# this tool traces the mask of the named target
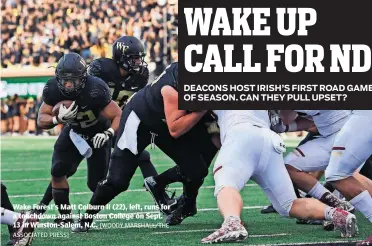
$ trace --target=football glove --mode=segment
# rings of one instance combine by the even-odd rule
[[[60,105],[59,110],[58,116],[53,117],[53,123],[56,124],[61,123],[59,124],[69,123],[73,121],[74,121],[75,118],[78,110],[78,107],[75,107],[75,100],[70,106],[69,108],[65,108],[67,107],[63,104]]]
[[[105,145],[105,143],[111,139],[114,135],[114,130],[111,128],[110,128],[102,133],[98,133],[94,136],[92,140],[94,149],[95,148],[100,148]]]
[[[269,118],[270,118],[270,122],[271,126],[270,127],[273,131],[278,133],[282,133],[285,131],[286,127],[283,123],[281,118],[280,115],[280,110],[268,110]]]

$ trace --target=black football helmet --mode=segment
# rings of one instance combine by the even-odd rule
[[[62,94],[67,97],[75,97],[84,89],[87,78],[87,66],[85,61],[79,54],[75,53],[68,53],[63,56],[59,61],[56,68],[56,76],[58,87]]]
[[[135,37],[131,36],[122,36],[114,42],[112,50],[113,52],[112,58],[117,64],[125,70],[130,73],[143,73],[143,72],[147,66],[147,64],[144,60],[146,54],[144,50],[144,47],[140,40]]]

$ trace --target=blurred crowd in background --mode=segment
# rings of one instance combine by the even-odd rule
[[[146,59],[150,72],[150,81],[160,74],[169,63],[178,60],[178,0],[67,0],[63,1],[47,0],[1,0],[1,68],[27,68],[55,66],[58,59],[66,53],[71,52],[79,53],[88,63],[95,58],[104,57],[111,58],[111,46],[116,39],[124,35],[132,35],[138,38],[143,42],[146,52]],[[46,132],[37,128],[36,121],[38,110],[42,103],[41,98],[22,98],[17,95],[12,95],[1,99],[1,134],[6,135],[56,135],[60,131],[58,127]],[[303,136],[303,132],[290,133],[289,136]],[[161,1],[166,5],[160,6]]]
[[[143,42],[147,52],[146,61],[149,65],[149,69],[157,75],[163,70],[164,66],[178,59],[177,37],[178,33],[178,13],[177,0],[168,0],[166,6],[160,6],[157,0],[69,0],[62,1],[47,0],[1,0],[2,4],[1,19],[1,68],[22,67],[47,67],[55,64],[62,55],[69,52],[80,53],[88,62],[95,58],[104,57],[111,58],[111,45],[119,37],[125,35],[134,35]]]
[[[17,95],[13,95],[13,96],[1,99],[1,131],[2,135],[10,135],[14,136],[21,135],[48,135],[48,133],[42,131],[36,124],[36,119],[38,111],[42,103],[40,96],[35,99],[31,97],[27,99],[22,99]]]
[[[42,103],[41,97],[38,97],[35,99],[31,97],[27,99],[22,99],[17,95],[15,95],[1,100],[1,135],[7,135],[16,136],[21,135],[32,136],[36,135],[40,136],[51,135],[58,135],[61,129],[61,125],[50,130],[44,131],[37,127],[36,123],[36,119],[38,111]],[[301,132],[283,133],[282,135],[284,138],[289,137],[304,137],[307,133],[303,131]]]
[[[63,1],[47,0],[1,0],[1,69],[47,68],[51,66],[55,66],[60,57],[69,52],[79,53],[88,63],[96,58],[104,57],[111,58],[112,54],[111,46],[116,39],[124,35],[132,35],[140,39],[145,46],[146,56],[145,60],[150,71],[150,81],[161,73],[167,64],[178,60],[178,0],[172,0],[67,0]],[[23,98],[16,95],[11,95],[1,99],[1,133],[5,135],[43,135],[47,134],[36,127],[37,112],[42,103],[41,98]],[[47,132],[52,135],[58,134],[58,129]]]

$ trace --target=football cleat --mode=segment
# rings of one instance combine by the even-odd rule
[[[196,203],[196,199],[194,199],[186,198],[183,194],[175,200],[177,200],[177,207],[171,214],[166,217],[166,224],[169,225],[179,225],[185,218],[194,216],[197,212]]]
[[[331,215],[331,220],[335,228],[335,230],[337,230],[341,232],[341,237],[355,237],[358,233],[357,220],[354,214],[348,212],[338,208],[336,208]]]
[[[322,202],[332,207],[339,208],[348,212],[353,213],[355,212],[355,209],[350,202],[341,200],[339,199],[332,193],[327,192],[327,193],[324,194],[320,200]],[[334,230],[334,226],[332,222],[333,221],[323,221],[323,229],[327,231],[330,231]]]
[[[15,242],[15,238],[14,238],[16,230],[17,229],[12,226],[13,225],[8,225],[9,237],[9,239],[6,245],[13,245]]]
[[[37,218],[32,214],[29,212],[22,212],[15,224],[15,229],[17,230],[14,235],[14,241],[13,246],[27,246],[31,245],[33,239],[34,233],[33,233],[36,226],[38,222]]]
[[[74,233],[87,233],[90,228],[93,222],[93,219],[89,218],[81,218],[81,216],[78,220],[78,222],[71,227],[71,231]],[[79,213],[80,215],[80,212]]]
[[[47,206],[47,205],[40,203],[42,204],[40,204],[33,209],[30,210],[30,213],[35,214],[40,217],[42,215],[46,212]]]
[[[226,218],[220,229],[217,230],[213,233],[207,237],[203,238],[201,241],[202,244],[207,244],[225,242],[235,242],[244,240],[248,238],[248,232],[242,224],[240,220],[236,218],[231,217],[227,217],[229,218]]]
[[[161,189],[157,184],[154,178],[152,176],[150,177],[145,178],[144,183],[146,189],[152,196],[155,203],[159,208],[160,211],[165,215],[170,215],[175,208],[177,207],[177,201],[178,200],[174,199],[173,200],[175,193],[173,193],[171,199],[167,194],[165,189]]]
[[[273,213],[277,213],[277,212],[271,203],[269,206],[267,206],[261,210],[261,213],[264,214]]]
[[[370,236],[365,240],[361,242],[359,242],[355,245],[358,246],[371,246],[372,244],[372,235]]]
[[[321,197],[320,201],[327,205],[331,207],[338,208],[350,212],[354,212],[355,210],[355,209],[351,204],[350,202],[341,200],[337,198],[334,194],[327,192]]]
[[[71,218],[56,218],[54,221],[54,223],[56,223],[58,227],[72,227],[73,223],[74,225],[74,220]]]
[[[327,231],[333,231],[334,229],[334,225],[332,221],[328,221],[326,220],[324,221],[323,222],[323,229]]]
[[[296,222],[296,224],[300,224],[315,225],[322,225],[323,223],[323,221],[321,220],[311,220],[297,219]]]
[[[341,200],[338,200],[336,204],[337,204],[337,208],[339,208],[348,212],[353,213],[355,212],[355,209],[350,202]],[[327,220],[323,221],[323,229],[327,231],[332,231],[334,230],[334,226],[332,222],[333,221],[325,221]]]

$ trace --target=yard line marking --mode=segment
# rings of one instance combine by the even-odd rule
[[[333,245],[354,244],[360,241],[319,241],[321,242],[316,242],[298,243],[289,243],[271,244],[261,244],[249,245],[252,246],[288,246],[305,245]]]
[[[2,180],[0,181],[8,183],[13,182],[22,182],[39,181],[49,181],[51,180],[50,176],[49,178],[43,178],[27,179],[23,179],[7,180]],[[80,176],[82,177],[78,176],[77,177],[71,176],[73,177],[68,178],[68,180],[76,180],[87,179],[87,176]],[[142,174],[135,174],[134,177],[136,177],[141,176],[142,178]]]
[[[122,215],[131,214],[135,215],[140,214],[158,214],[162,213],[158,210],[154,211],[155,210],[138,211],[114,213],[115,212],[108,212],[108,210],[102,210],[105,211],[98,214],[98,215],[102,217],[97,217],[99,218],[94,220],[98,222],[103,222],[117,220],[122,220],[121,218],[117,218],[107,219],[105,217],[111,214],[113,215],[122,214]],[[218,208],[201,208],[197,210],[199,212],[218,211]],[[245,210],[260,209],[265,206],[247,206],[243,207],[243,210]],[[51,218],[41,218],[47,220],[51,220]]]
[[[7,168],[1,169],[1,172],[9,172],[26,171],[37,171],[50,170],[50,167],[45,167],[47,168]],[[172,167],[176,165],[174,164],[154,164],[155,168],[160,167]],[[87,170],[87,167],[81,167],[77,169],[80,170]]]
[[[212,232],[218,230],[216,229],[199,229],[197,230],[188,230],[170,231],[156,232],[150,233],[156,235],[164,234],[181,233],[201,232]],[[292,234],[286,233],[279,233],[275,234],[265,234],[249,235],[249,238],[253,238],[268,237],[286,236],[290,236]]]
[[[43,194],[27,194],[25,195],[11,195],[8,197],[13,198],[18,198],[35,197],[42,197],[45,195]],[[85,195],[89,194],[92,195],[92,192],[88,191],[90,192],[73,192],[69,194],[71,195]],[[141,189],[129,189],[126,191],[124,192],[148,192],[143,188]],[[201,189],[211,189],[215,187],[216,186],[202,186]],[[246,184],[245,187],[254,187],[259,186],[256,184]],[[175,188],[170,188],[170,190],[181,190],[184,188],[182,187],[173,187]]]
[[[162,213],[158,210],[154,211],[155,210],[147,210],[145,211],[137,211],[122,213],[100,213],[101,215],[118,214],[155,214]],[[198,208],[198,212],[219,211],[218,210],[220,209],[216,208]],[[245,206],[244,205],[243,210],[260,209],[265,206]],[[101,219],[101,221],[104,221],[106,219]],[[100,221],[99,219],[95,221]],[[114,220],[116,219],[111,219]]]

